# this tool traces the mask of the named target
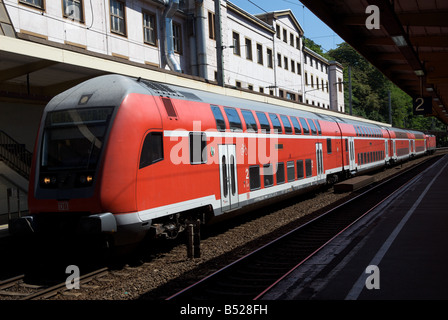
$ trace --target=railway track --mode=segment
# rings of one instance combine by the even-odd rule
[[[48,299],[60,293],[69,291],[65,281],[52,285],[27,284],[25,280],[25,275],[20,275],[0,282],[0,296],[6,297],[10,299],[18,300],[31,300]],[[93,280],[109,274],[109,268],[101,268],[87,274],[81,275],[78,280],[80,285],[84,285]]]
[[[425,161],[418,165],[400,173],[385,181],[377,184],[344,203],[252,252],[190,286],[170,296],[167,300],[257,300],[267,293],[272,286],[296,269],[346,229],[369,212],[430,165],[437,161],[441,157],[435,157]]]

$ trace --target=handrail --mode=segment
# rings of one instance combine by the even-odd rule
[[[28,180],[30,175],[32,158],[32,153],[26,149],[24,144],[20,144],[7,134],[4,131],[0,130],[0,160],[3,160],[6,164],[17,172],[22,176]]]

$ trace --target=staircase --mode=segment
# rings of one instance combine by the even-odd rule
[[[26,149],[24,144],[20,144],[4,132],[5,131],[0,130],[0,161],[4,161],[6,165],[7,165],[18,173],[23,177],[28,180],[30,174],[32,157],[32,153],[27,150]]]
[[[27,211],[27,204],[28,182],[31,169],[32,153],[26,149],[24,144],[20,144],[3,131],[0,130],[0,226],[5,225],[9,219],[19,216]]]

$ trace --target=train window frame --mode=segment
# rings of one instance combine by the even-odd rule
[[[143,141],[140,154],[139,169],[145,168],[151,165],[164,160],[163,136],[163,132],[157,131],[152,131],[147,133]],[[153,137],[157,137],[158,144],[154,145],[153,140],[154,141]],[[154,153],[154,146],[157,148],[157,153]],[[153,157],[154,154],[160,157]]]
[[[223,108],[229,123],[230,130],[233,131],[237,131],[241,132],[243,131],[241,118],[240,117],[236,109],[234,108],[229,107],[225,107]]]
[[[287,177],[287,181],[290,182],[295,181],[296,179],[295,165],[295,161],[288,161],[286,167]]]
[[[278,115],[274,113],[270,113],[268,114],[272,124],[273,129],[275,134],[281,134],[283,133],[283,129],[281,124],[279,115]]]
[[[294,132],[294,131],[288,116],[284,115],[280,115],[280,121],[282,122],[284,129],[284,133],[287,134],[293,134]]]
[[[326,139],[327,143],[327,154],[332,154],[332,139],[330,138],[328,138]]]
[[[215,105],[211,105],[211,110],[214,116],[217,130],[221,132],[222,132],[226,131],[227,127],[225,119],[223,114],[219,106]]]
[[[318,133],[318,135],[322,135],[322,132],[321,127],[318,120],[316,119],[313,120],[316,126]]]
[[[290,117],[294,130],[296,135],[300,135],[302,134],[302,130],[299,120],[295,117]],[[295,125],[297,124],[298,126]],[[295,122],[297,123],[294,123]]]
[[[190,160],[190,164],[194,165],[199,164],[203,164],[207,163],[207,140],[206,133],[204,132],[189,132],[189,146]],[[197,137],[199,136],[200,138],[200,156],[199,158],[197,152],[193,151],[197,151],[194,147],[196,139],[193,137]]]
[[[313,120],[311,119],[307,119],[308,121],[309,126],[311,131],[311,135],[317,135],[317,130]]]
[[[276,181],[277,185],[285,183],[285,166],[284,162],[278,162],[277,164],[276,177]]]
[[[297,165],[296,167],[297,175],[297,179],[303,179],[305,177],[304,172],[304,161],[302,160],[298,160],[296,161]]]
[[[303,133],[305,135],[310,135],[310,130],[305,118],[299,117],[299,120],[302,127]]]
[[[258,165],[254,165],[249,167],[249,178],[250,190],[252,191],[257,190],[261,188],[260,171],[260,166]]]
[[[306,176],[307,178],[312,176],[312,160],[310,159],[305,159],[305,170]]]
[[[244,121],[246,125],[246,132],[258,132],[259,127],[253,114],[252,111],[244,109],[242,109],[240,110],[243,117]],[[253,120],[253,122],[250,121]]]
[[[264,179],[263,181],[264,183],[264,187],[270,187],[274,185],[274,166],[271,164],[266,164],[264,165],[263,166],[263,175]]]
[[[260,129],[262,133],[270,133],[271,127],[268,118],[264,112],[256,112],[256,114],[258,121],[260,125]],[[262,121],[262,120],[266,120],[267,121]]]

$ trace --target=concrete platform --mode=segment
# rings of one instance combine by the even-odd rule
[[[275,300],[298,300],[302,299],[323,300],[353,300],[357,299],[400,300],[448,299],[448,279],[447,275],[448,261],[448,154],[417,177],[408,185],[342,234],[337,240],[311,259],[299,270],[293,272],[275,287],[264,299]]]
[[[352,178],[336,184],[334,186],[334,192],[336,193],[351,192],[362,188],[374,182],[374,178],[373,176],[363,175],[365,176],[360,176]]]

